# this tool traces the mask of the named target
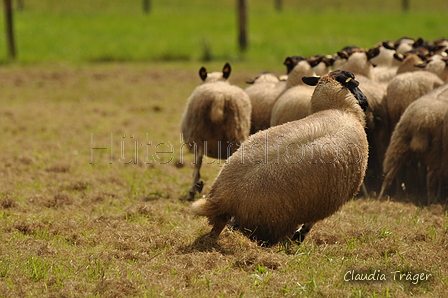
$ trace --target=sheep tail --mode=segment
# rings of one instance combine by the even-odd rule
[[[205,198],[202,198],[198,200],[191,205],[191,210],[194,215],[201,216],[209,216],[214,212],[212,212],[209,200]]]
[[[383,165],[383,172],[386,173],[390,172],[395,167],[401,167],[406,160],[409,154],[409,144],[404,137],[397,136],[394,140],[392,139],[388,148],[386,154]]]
[[[211,121],[215,123],[219,123],[223,121],[224,117],[225,103],[225,98],[224,94],[220,93],[217,93],[213,101],[210,112],[210,117]]]
[[[381,200],[383,196],[394,180],[396,175],[405,162],[408,158],[410,153],[409,150],[409,142],[406,142],[405,138],[401,136],[397,135],[392,137],[391,141],[386,153],[385,159],[383,163],[383,172],[386,174],[384,178],[380,192],[377,199]]]
[[[221,232],[229,221],[231,217],[229,214],[220,212],[219,207],[213,200],[202,198],[192,204],[192,214],[199,216],[204,216],[208,217],[209,224],[213,225],[212,231],[209,233],[214,237],[218,237]]]

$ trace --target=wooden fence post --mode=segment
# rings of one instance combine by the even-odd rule
[[[409,0],[402,0],[402,10],[405,12],[409,10]]]
[[[242,52],[246,51],[248,42],[247,41],[247,4],[246,0],[237,0],[237,4],[238,24],[239,31],[238,35],[238,39],[240,52]]]
[[[143,0],[143,10],[145,14],[149,14],[149,13],[151,9],[151,1],[149,0]]]
[[[281,12],[283,8],[283,5],[282,0],[274,0],[275,4],[275,10],[279,12]]]
[[[16,56],[15,40],[14,38],[13,21],[12,0],[4,0],[5,25],[6,33],[6,37],[8,52],[8,57],[10,60],[14,60]]]

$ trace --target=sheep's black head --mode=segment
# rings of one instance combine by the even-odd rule
[[[343,86],[349,89],[350,91],[358,101],[359,104],[364,111],[366,111],[368,107],[368,103],[366,97],[359,88],[359,82],[355,80],[354,76],[351,72],[340,70],[335,70],[327,75],[331,77],[337,81]],[[321,77],[303,77],[302,80],[305,83],[312,86],[316,86],[320,78]]]
[[[291,57],[287,57],[284,62],[284,64],[287,68],[287,73],[288,75],[300,61],[307,60],[303,57],[299,56],[293,56]]]

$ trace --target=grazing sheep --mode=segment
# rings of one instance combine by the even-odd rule
[[[260,130],[266,129],[270,127],[271,112],[274,104],[278,96],[284,89],[286,85],[286,81],[282,81],[275,75],[271,73],[262,73],[254,79],[246,82],[252,85],[244,89],[250,98],[252,107],[250,135]]]
[[[420,162],[426,171],[427,202],[419,202],[422,203],[430,203],[443,202],[447,195],[446,190],[448,178],[448,170],[447,166],[448,160],[448,84],[445,84],[418,99],[409,105],[400,119],[392,135],[383,165],[385,176],[379,196],[380,200],[391,185],[395,178],[400,184],[405,178],[396,174],[409,163],[416,164]],[[424,182],[417,185],[421,188],[425,187]],[[441,191],[446,191],[441,197]]]
[[[314,87],[309,86],[302,82],[301,78],[305,76],[311,76],[315,75],[311,63],[306,59],[302,57],[289,57],[285,60],[285,64],[290,66],[294,65],[294,66],[289,73],[285,89],[278,97],[273,105],[270,122],[270,126],[274,126],[306,117],[309,113],[310,101],[314,88]]]
[[[298,236],[294,232],[300,224],[304,224],[297,239],[302,239],[312,224],[333,214],[348,200],[358,192],[367,166],[368,146],[365,131],[365,119],[364,111],[367,107],[367,100],[358,87],[358,83],[350,72],[337,70],[321,77],[303,77],[307,84],[316,85],[311,101],[311,115],[306,118],[270,128],[252,135],[229,159],[221,170],[212,187],[208,197],[200,199],[191,206],[194,214],[207,217],[213,228],[208,236],[217,238],[233,216],[241,230],[246,232],[249,237],[264,245],[273,245],[287,237]]]
[[[200,180],[200,170],[202,163],[203,155],[220,159],[225,159],[237,149],[238,145],[248,137],[250,129],[250,125],[251,105],[249,97],[241,88],[230,84],[227,80],[230,74],[231,68],[229,64],[225,64],[222,72],[216,72],[208,73],[204,67],[200,69],[199,74],[203,82],[200,86],[196,87],[188,99],[186,106],[181,122],[181,130],[184,142],[188,145],[189,151],[195,154],[195,168],[193,174],[193,182],[189,190],[188,196],[188,200],[193,200],[196,193],[202,191],[203,184]]]

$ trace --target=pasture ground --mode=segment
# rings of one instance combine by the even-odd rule
[[[0,117],[0,297],[293,297],[448,297],[448,214],[446,206],[436,205],[420,207],[405,202],[385,201],[363,198],[351,200],[336,214],[316,224],[303,245],[285,243],[269,248],[259,247],[237,232],[225,231],[216,244],[201,242],[199,237],[210,230],[205,219],[192,217],[188,211],[190,204],[182,199],[189,186],[192,170],[192,155],[180,153],[179,121],[187,98],[199,81],[196,65],[179,67],[177,63],[159,64],[112,63],[73,66],[69,64],[9,65],[0,69],[1,106]],[[208,159],[203,171],[206,194],[220,166]],[[244,88],[244,81],[258,73],[244,70],[236,64],[230,79]],[[371,275],[377,281],[353,281],[358,273]],[[221,69],[221,64],[210,63],[208,70]]]

